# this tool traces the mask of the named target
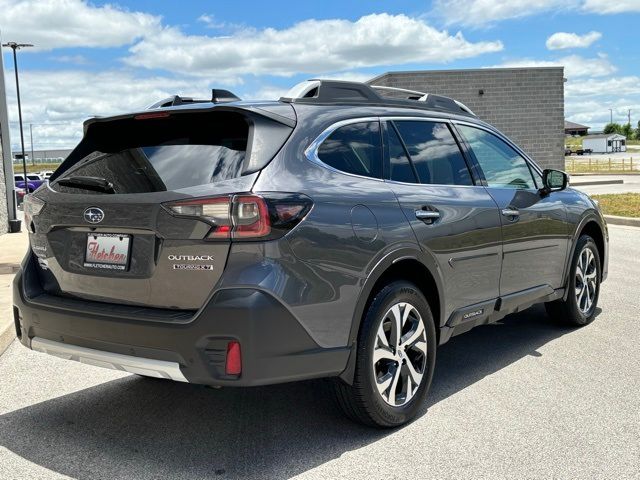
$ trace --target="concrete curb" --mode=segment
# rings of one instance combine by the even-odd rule
[[[13,321],[4,327],[0,327],[0,357],[4,352],[16,338],[15,330]]]
[[[576,187],[586,186],[599,185],[606,185],[623,184],[625,180],[621,179],[614,180],[595,180],[580,182],[571,182],[569,186]]]
[[[617,225],[631,226],[636,227],[640,227],[640,218],[628,217],[609,215],[604,215],[605,220],[608,224]]]
[[[10,264],[0,263],[0,275],[11,274],[15,274],[20,268],[20,263]]]

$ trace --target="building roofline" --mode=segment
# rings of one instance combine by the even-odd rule
[[[564,66],[560,66],[528,67],[497,67],[462,69],[428,69],[404,71],[388,71],[366,81],[365,83],[371,83],[387,76],[407,74],[436,73],[449,73],[472,72],[489,72],[498,70],[503,71],[542,70],[552,70],[557,69],[564,70]]]

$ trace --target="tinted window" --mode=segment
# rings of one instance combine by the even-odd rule
[[[426,184],[457,185],[469,185],[473,184],[467,165],[453,136],[447,125],[443,123],[423,121],[399,121],[395,123],[408,150],[419,177],[420,182]]]
[[[340,171],[370,177],[381,178],[381,152],[379,126],[379,122],[364,122],[342,126],[334,131],[319,147],[317,153],[322,162]]]
[[[59,179],[74,176],[87,176],[104,178],[113,184],[116,193],[138,193],[180,189],[235,178],[241,175],[246,151],[249,127],[243,116],[234,112],[200,114],[182,114],[168,117],[137,120],[133,119],[123,119],[93,126],[68,161],[73,164]],[[56,190],[72,193],[82,193],[82,189],[53,184]]]
[[[458,128],[469,144],[484,173],[488,186],[492,187],[524,189],[534,189],[535,185],[528,166],[524,158],[500,138],[484,130],[458,124]]]
[[[389,149],[390,175],[389,179],[396,181],[410,183],[418,183],[409,159],[393,126],[389,124],[387,129],[388,133]]]

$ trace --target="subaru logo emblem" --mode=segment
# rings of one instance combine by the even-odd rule
[[[85,220],[89,223],[96,224],[101,222],[104,218],[104,212],[100,208],[94,207],[90,207],[85,210],[83,215]]]

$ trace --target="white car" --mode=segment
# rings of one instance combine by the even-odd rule
[[[54,172],[49,170],[47,171],[41,171],[39,174],[42,179],[45,180],[49,179],[53,174]]]

